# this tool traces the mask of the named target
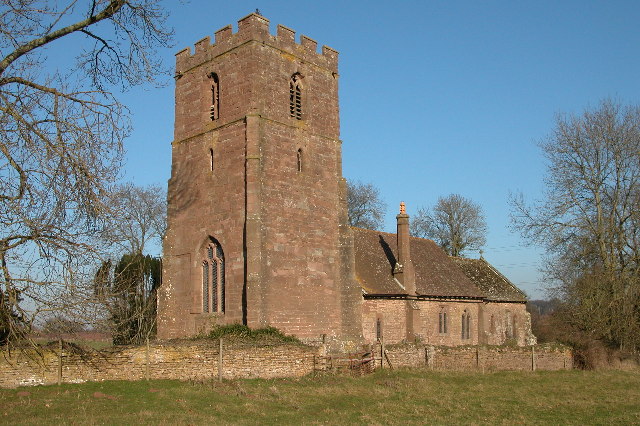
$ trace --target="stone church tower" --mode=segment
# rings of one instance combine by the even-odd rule
[[[172,147],[172,168],[168,196],[168,229],[164,245],[163,283],[158,293],[158,338],[190,337],[217,324],[242,323],[252,327],[272,326],[304,339],[330,338],[340,341],[358,341],[361,335],[361,291],[355,280],[352,232],[347,224],[346,185],[341,169],[341,142],[339,138],[338,53],[325,45],[318,54],[316,41],[304,36],[296,44],[293,31],[279,24],[276,37],[269,33],[269,21],[256,13],[239,20],[236,34],[230,25],[216,32],[213,45],[208,37],[196,43],[194,55],[187,48],[176,55],[175,132]]]

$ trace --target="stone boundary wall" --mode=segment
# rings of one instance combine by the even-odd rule
[[[10,353],[5,351],[0,359],[0,387],[7,388],[30,385],[47,385],[59,383],[79,383],[89,381],[163,379],[196,380],[217,380],[220,359],[219,341],[186,341],[153,343],[148,346],[127,346],[110,348],[98,351],[82,349],[72,344],[64,343],[61,357],[58,344],[50,345],[37,354],[32,350],[15,350]],[[572,369],[573,364],[571,351],[565,347],[488,347],[484,346],[444,347],[405,344],[386,347],[386,354],[393,367],[414,367],[442,370],[552,370]],[[300,377],[316,371],[327,371],[337,365],[334,361],[346,355],[335,355],[333,361],[326,354],[325,347],[315,347],[291,344],[267,345],[255,345],[223,343],[222,360],[222,379]],[[389,366],[385,360],[384,369]]]
[[[564,370],[573,368],[573,356],[570,348],[556,345],[541,345],[520,347],[502,346],[469,346],[449,347],[406,344],[402,345],[394,345],[386,347],[387,356],[393,367],[425,367],[437,370],[511,370],[524,371],[547,370]]]
[[[13,350],[10,355],[5,351],[0,359],[0,387],[9,388],[28,385],[48,385],[58,383],[60,376],[63,383],[79,383],[88,381],[160,379],[201,380],[218,379],[219,352],[219,341],[204,342],[171,342],[153,343],[148,346],[127,346],[110,348],[103,350],[83,350],[74,345],[65,343],[60,358],[58,344],[50,345],[39,354],[32,350]],[[238,345],[223,343],[222,379],[256,378],[299,377],[313,372],[322,348],[291,344],[271,345]]]

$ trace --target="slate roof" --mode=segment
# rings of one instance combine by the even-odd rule
[[[526,302],[526,295],[504,276],[483,259],[468,259],[457,257],[451,257],[451,259],[465,274],[485,295],[486,299],[490,301],[507,302]]]
[[[411,257],[416,273],[416,291],[418,295],[429,297],[474,298],[481,298],[485,296],[462,271],[450,257],[431,240],[411,237],[410,242]],[[396,235],[377,231],[362,229],[353,227],[355,256],[356,276],[364,291],[371,295],[396,295],[407,294],[393,277],[392,269],[396,261],[397,246]]]

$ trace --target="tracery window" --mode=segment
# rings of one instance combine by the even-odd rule
[[[464,340],[470,339],[471,317],[470,313],[466,310],[465,310],[462,315],[461,322],[461,338]]]
[[[290,90],[290,116],[298,120],[302,120],[302,77],[298,72],[291,77],[289,84]]]
[[[439,333],[442,334],[447,334],[447,328],[448,330],[447,321],[447,313],[445,309],[443,308],[442,307],[439,313]]]
[[[219,79],[216,73],[212,73],[208,75],[211,85],[211,98],[210,115],[210,119],[213,121],[219,119]]]
[[[212,240],[205,248],[205,255],[202,264],[203,269],[202,274],[203,295],[202,304],[204,313],[223,313],[225,309],[224,301],[225,299],[225,264],[223,251],[219,243]]]

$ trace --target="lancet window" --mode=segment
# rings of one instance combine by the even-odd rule
[[[464,340],[470,339],[471,333],[470,334],[471,322],[471,317],[470,313],[466,310],[465,310],[462,315],[461,320],[461,338]]]
[[[445,309],[443,308],[442,307],[439,313],[439,333],[442,334],[447,334],[448,330],[447,319],[447,313]]]

